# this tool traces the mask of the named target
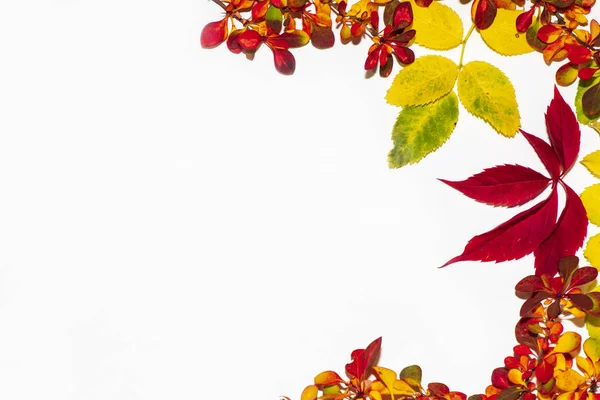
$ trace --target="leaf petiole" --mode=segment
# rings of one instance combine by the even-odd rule
[[[475,28],[475,24],[473,23],[461,43],[461,53],[458,67],[460,71],[460,69],[462,69],[463,64],[463,60],[466,44],[472,33]]]

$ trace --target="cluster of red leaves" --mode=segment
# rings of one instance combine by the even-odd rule
[[[474,200],[494,206],[513,207],[522,205],[537,197],[549,187],[550,195],[532,207],[518,214],[490,231],[474,237],[468,242],[462,254],[448,261],[444,266],[455,262],[468,260],[491,261],[499,262],[521,258],[530,253],[534,253],[536,275],[553,274],[557,271],[558,259],[575,253],[583,244],[587,231],[588,220],[585,209],[577,193],[564,182],[564,178],[576,161],[580,146],[580,134],[579,125],[573,112],[555,87],[554,97],[549,106],[545,115],[547,131],[550,143],[521,130],[522,134],[541,160],[550,177],[524,166],[518,165],[502,165],[487,169],[463,181],[458,182],[441,180]],[[566,197],[566,204],[557,220],[558,198],[558,187],[563,187]]]
[[[411,4],[407,2],[401,3],[397,0],[361,0],[348,10],[346,1],[297,0],[217,0],[212,0],[222,7],[225,12],[223,19],[207,24],[201,32],[201,47],[212,48],[226,42],[229,51],[237,54],[244,53],[250,60],[263,43],[273,51],[275,67],[282,75],[294,74],[296,62],[290,48],[302,47],[310,42],[318,49],[326,49],[334,46],[335,38],[332,28],[334,19],[340,31],[340,38],[343,44],[351,42],[357,43],[367,36],[373,43],[368,52],[365,69],[372,70],[379,64],[381,77],[387,77],[391,73],[394,55],[401,65],[411,64],[416,56],[408,47],[415,34],[415,30],[407,30],[413,19]],[[379,8],[385,6],[383,16],[384,28],[379,30],[380,20]],[[416,3],[422,6],[428,6],[432,0],[420,0]],[[299,23],[301,28],[297,29]]]
[[[600,340],[588,339],[582,344],[582,337],[574,332],[565,332],[561,318],[568,317],[583,318],[587,315],[600,316],[600,292],[583,293],[582,287],[597,279],[598,271],[592,267],[578,268],[578,257],[568,256],[558,261],[558,274],[531,275],[521,280],[516,286],[516,292],[529,296],[521,309],[521,318],[515,328],[516,339],[519,344],[514,347],[512,354],[504,359],[504,366],[493,370],[490,384],[484,393],[470,396],[468,400],[600,400],[600,394],[596,393],[600,383]],[[313,384],[305,387],[300,400],[399,400],[403,399],[422,400],[467,400],[465,393],[451,391],[443,383],[430,383],[424,388],[421,383],[422,373],[420,366],[414,365],[404,368],[398,375],[392,369],[376,366],[381,346],[381,338],[377,338],[365,349],[357,349],[351,353],[351,361],[345,368],[348,379],[344,379],[334,371],[325,371],[315,376]],[[579,355],[582,346],[585,356]]]
[[[333,371],[325,371],[317,375],[314,379],[314,384],[307,386],[301,396],[301,400],[332,400],[361,399],[380,400],[408,398],[419,400],[467,400],[466,395],[459,392],[451,391],[444,383],[429,383],[425,389],[421,384],[422,374],[421,368],[416,365],[406,367],[398,374],[393,370],[383,367],[375,366],[380,352],[382,338],[378,338],[365,349],[354,350],[351,354],[352,361],[346,365],[345,372],[349,379],[345,380]]]

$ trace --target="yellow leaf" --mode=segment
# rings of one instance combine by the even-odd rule
[[[394,388],[395,392],[401,395],[412,395],[415,393],[415,389],[410,386],[405,380],[396,380],[394,384]]]
[[[593,376],[595,371],[594,370],[594,366],[591,360],[588,359],[577,355],[576,359],[576,363],[579,369],[583,372],[588,376]]]
[[[374,400],[382,400],[382,397],[380,393],[376,391],[372,390],[369,392],[369,396]]]
[[[461,101],[468,112],[484,120],[500,133],[508,137],[514,137],[520,125],[520,118],[514,89],[510,81],[502,71],[487,62],[479,61],[475,61],[465,64],[458,77],[458,94]]]
[[[598,150],[585,156],[581,162],[592,174],[598,178],[600,178],[600,150]]]
[[[596,184],[586,188],[580,196],[586,210],[587,216],[590,222],[596,225],[600,226],[600,184]]]
[[[585,383],[585,378],[573,369],[569,369],[563,372],[559,372],[556,376],[556,386],[563,391],[567,392],[571,392],[577,390],[581,384]]]
[[[416,30],[415,43],[427,48],[438,50],[446,50],[454,48],[461,44],[464,31],[461,19],[453,9],[436,1],[432,2],[429,7],[420,7],[411,1],[413,12],[413,23],[412,28]]]
[[[317,386],[313,385],[311,385],[306,387],[303,391],[301,395],[301,400],[316,400],[318,395],[318,390]]]
[[[445,143],[453,131],[458,120],[458,100],[455,93],[451,91],[444,97],[428,105],[415,107],[405,107],[399,114],[392,132],[394,146],[388,155],[389,168],[399,168],[407,164],[414,164],[430,153],[436,150]]]
[[[405,107],[410,106],[424,105],[434,101],[449,93],[452,89],[456,81],[458,74],[458,67],[453,61],[445,57],[434,55],[428,55],[416,59],[415,62],[403,68],[396,76],[386,95],[387,102],[392,105]]]
[[[585,249],[583,254],[589,263],[593,266],[600,270],[600,234],[597,234],[589,238]]]
[[[379,380],[383,382],[390,392],[393,392],[394,388],[394,384],[396,380],[396,373],[392,370],[387,368],[376,366],[372,366],[374,371]]]
[[[487,29],[479,31],[484,41],[491,49],[500,54],[508,56],[525,54],[535,51],[528,43],[526,39],[526,35],[518,33],[516,29],[516,19],[522,12],[522,10],[514,10],[498,9],[497,14],[492,25]]]
[[[510,369],[508,373],[508,378],[511,383],[518,385],[525,385],[525,383],[522,378],[522,374],[520,370],[516,369]]]
[[[595,317],[588,314],[585,319],[586,328],[591,339],[600,340],[600,317]],[[600,285],[591,290],[594,292],[600,292]],[[600,235],[596,235],[596,236],[600,236]],[[588,244],[589,247],[589,241]],[[585,352],[585,346],[584,349]]]
[[[574,332],[566,332],[560,336],[557,342],[555,347],[552,352],[555,353],[570,353],[576,350],[580,346],[581,342],[581,337],[578,333]]]
[[[592,338],[588,338],[584,343],[583,348],[586,355],[591,361],[595,363],[599,361],[600,359],[600,342],[596,339]]]

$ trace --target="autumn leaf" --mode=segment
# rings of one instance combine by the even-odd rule
[[[382,338],[380,337],[369,344],[366,349],[360,349],[354,350],[351,354],[352,362],[347,364],[346,365],[346,371],[349,376],[357,378],[362,381],[367,377],[378,356],[380,351]]]
[[[585,207],[589,221],[595,225],[600,226],[600,184],[595,184],[585,189],[581,195],[581,199]]]
[[[600,178],[600,150],[598,150],[585,156],[581,162],[595,177]]]
[[[593,266],[600,270],[600,234],[597,234],[588,239],[588,240],[583,254],[589,263]]]
[[[496,206],[513,207],[522,205],[533,199],[543,192],[549,185],[550,179],[539,173],[529,168],[518,165],[501,165],[492,168],[486,169],[482,172],[471,177],[464,181],[456,182],[441,180],[443,182],[471,198],[475,200],[489,205]]]
[[[575,104],[576,115],[579,122],[583,124],[588,125],[592,122],[596,121],[600,116],[598,115],[591,116],[584,112],[583,103],[583,97],[587,90],[596,85],[600,83],[600,77],[596,77],[589,80],[580,80],[577,88],[575,100],[574,104]]]
[[[428,55],[416,59],[415,62],[403,68],[397,75],[387,93],[386,98],[387,102],[392,105],[405,107],[410,106],[424,105],[434,101],[449,93],[455,84],[458,73],[458,67],[453,61],[445,57],[434,55]]]
[[[551,145],[554,149],[562,165],[563,175],[569,170],[576,161],[580,146],[580,130],[575,115],[569,106],[568,106],[555,85],[554,92],[554,96],[547,109],[546,118],[546,125]]]
[[[580,385],[585,382],[585,378],[573,369],[569,369],[565,371],[561,371],[557,372],[556,379],[556,387],[563,391],[568,392],[572,392],[578,389]]]
[[[520,125],[520,118],[514,89],[511,83],[504,73],[492,65],[482,61],[475,61],[465,64],[458,77],[458,94],[461,101],[468,112],[486,121],[497,131],[507,137],[514,137]]]
[[[557,156],[555,152],[551,146],[546,142],[541,139],[522,130],[520,131],[532,147],[536,153],[546,169],[551,175],[552,179],[557,180],[561,173],[561,166]]]
[[[502,55],[508,56],[519,55],[529,53],[535,51],[528,43],[526,39],[526,35],[518,33],[516,29],[516,20],[522,11],[520,10],[508,10],[499,8],[493,24],[487,29],[479,31],[485,43],[494,51]]]
[[[392,132],[394,147],[389,153],[388,160],[390,168],[399,168],[407,164],[412,164],[417,162],[427,155],[440,147],[449,137],[455,128],[458,118],[458,100],[456,94],[452,91],[437,101],[424,106],[412,107],[405,107],[399,114]]]
[[[464,32],[462,22],[457,13],[451,8],[436,1],[432,2],[428,7],[420,7],[411,1],[414,16],[412,28],[418,32],[415,38],[415,43],[427,48],[435,50],[448,50],[456,47],[460,45],[462,41]]]

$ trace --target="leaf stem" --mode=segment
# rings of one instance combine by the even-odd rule
[[[458,69],[462,69],[463,63],[464,54],[466,45],[467,42],[475,28],[475,24],[473,23],[470,28],[463,40],[462,39],[461,46],[462,44],[461,52]]]

